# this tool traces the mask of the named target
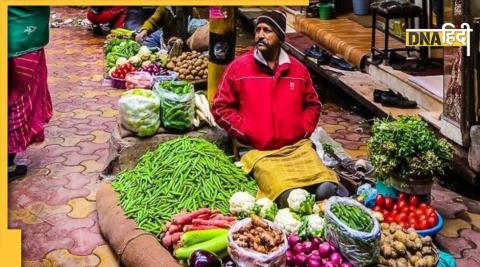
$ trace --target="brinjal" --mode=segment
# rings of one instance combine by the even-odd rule
[[[237,267],[236,263],[229,257],[231,256],[226,256],[228,257],[223,258],[222,263],[223,261],[223,266],[226,267]]]
[[[190,256],[189,261],[189,267],[221,267],[221,262],[219,258],[214,254],[204,250],[197,250]]]

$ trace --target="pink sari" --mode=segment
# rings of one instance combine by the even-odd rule
[[[42,142],[44,139],[44,127],[49,121],[52,116],[52,104],[47,83],[47,69],[44,48],[18,57],[13,58],[9,58],[8,73],[9,71],[8,92],[8,154],[14,154],[26,150],[27,146],[35,142]]]

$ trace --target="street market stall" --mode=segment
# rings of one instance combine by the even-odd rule
[[[152,50],[132,43],[128,38],[128,32],[120,31],[109,37],[105,47],[106,71],[119,89],[126,89],[118,101],[120,114],[118,128],[112,133],[110,163],[104,173],[107,180],[97,194],[99,223],[102,233],[125,266],[260,266],[277,266],[340,267],[377,265],[395,267],[399,266],[432,267],[442,261],[431,237],[442,228],[442,217],[428,204],[432,177],[441,172],[451,157],[451,148],[432,134],[423,122],[416,118],[402,118],[397,121],[376,121],[373,127],[374,136],[369,143],[370,161],[345,158],[340,158],[329,143],[319,144],[334,163],[333,168],[316,174],[337,172],[343,182],[349,181],[347,197],[332,196],[316,203],[314,195],[301,188],[293,189],[288,196],[288,205],[280,207],[275,201],[262,194],[257,185],[259,172],[254,172],[254,178],[246,172],[245,161],[235,162],[227,149],[228,137],[215,123],[205,93],[200,91],[195,82],[207,79],[206,56],[198,52],[192,52]],[[250,169],[254,169],[257,162],[251,162]]]

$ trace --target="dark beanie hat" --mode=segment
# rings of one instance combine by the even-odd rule
[[[279,39],[283,42],[285,38],[286,24],[286,16],[282,13],[278,11],[269,11],[264,13],[257,18],[256,25],[260,23],[264,23],[268,24],[277,35]]]

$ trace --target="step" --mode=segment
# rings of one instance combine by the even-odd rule
[[[390,88],[412,100],[416,101],[420,107],[430,112],[437,114],[439,120],[443,109],[443,98],[433,93],[409,80],[412,76],[401,71],[396,70],[389,66],[381,64],[377,66],[370,63],[367,68],[367,73],[377,80],[385,84]],[[443,88],[439,89],[443,91]]]

